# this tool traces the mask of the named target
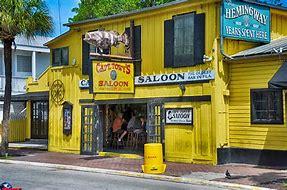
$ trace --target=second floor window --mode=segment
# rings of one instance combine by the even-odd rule
[[[17,72],[26,73],[31,73],[32,71],[32,58],[31,56],[17,55]]]
[[[67,47],[64,47],[62,48],[53,49],[52,52],[52,66],[59,66],[68,65],[69,63],[69,48]]]
[[[178,15],[174,16],[171,20],[166,20],[164,23],[164,67],[183,67],[192,66],[203,63],[203,58],[205,51],[205,14],[197,14],[193,13],[187,13],[189,14]]]

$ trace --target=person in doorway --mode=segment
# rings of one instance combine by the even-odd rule
[[[139,121],[137,122],[135,122],[134,133],[138,134],[143,133],[147,132],[146,131],[146,120],[144,116],[142,115],[139,116]]]
[[[125,118],[123,119],[124,121],[122,125],[122,128],[123,132],[118,140],[119,141],[123,140],[121,139],[124,138],[128,131],[132,131],[134,127],[136,119],[134,112],[131,112],[129,121],[127,122]],[[129,115],[128,113],[127,115]]]
[[[123,120],[123,114],[122,113],[118,113],[118,114],[115,120],[114,120],[112,128],[113,128],[113,133],[114,133],[120,130],[124,121]]]

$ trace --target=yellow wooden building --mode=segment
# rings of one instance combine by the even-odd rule
[[[109,128],[112,124],[109,117],[112,109],[120,110],[128,107],[144,113],[147,121],[147,142],[163,142],[165,160],[190,163],[216,164],[230,162],[248,162],[245,158],[253,151],[255,163],[257,157],[261,155],[263,150],[287,154],[285,111],[285,96],[281,90],[283,104],[281,113],[283,118],[279,124],[259,124],[251,120],[251,89],[268,88],[268,82],[284,62],[284,50],[277,53],[260,51],[255,57],[250,51],[254,48],[263,45],[256,42],[246,42],[241,40],[221,38],[221,22],[222,2],[218,0],[181,0],[151,8],[95,19],[66,24],[71,30],[47,43],[48,47],[52,50],[51,59],[51,65],[37,81],[27,79],[27,92],[31,97],[27,104],[28,122],[27,120],[26,138],[48,138],[48,151],[54,151],[81,154],[96,154],[101,152],[110,151],[106,146]],[[122,33],[127,30],[132,38],[133,47],[130,51],[133,59],[116,60],[110,57],[104,60],[102,56],[92,56],[98,51],[83,40],[85,33],[102,29],[112,30]],[[132,64],[134,68],[134,75],[132,87],[128,93],[122,93],[117,87],[112,91],[97,91],[97,65],[106,65],[111,63],[126,66]],[[278,44],[274,40],[283,38],[286,34],[287,11],[270,7],[270,14],[271,44]],[[122,44],[119,48],[112,47],[108,54],[126,56],[127,52]],[[187,120],[179,117],[183,114],[188,114]],[[36,100],[32,98],[41,95],[43,97]],[[42,122],[47,123],[39,125],[39,117]],[[249,50],[248,54],[242,50]]]

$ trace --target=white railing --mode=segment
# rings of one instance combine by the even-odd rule
[[[26,79],[28,78],[24,77],[19,77],[13,76],[12,79],[12,94],[18,94],[25,93],[26,91]],[[1,75],[0,76],[0,93],[3,94],[5,89],[5,76]]]

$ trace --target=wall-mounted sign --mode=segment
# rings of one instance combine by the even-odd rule
[[[134,68],[132,63],[128,63],[108,62],[100,62],[97,61],[93,62],[93,89],[94,93],[134,93]]]
[[[263,42],[267,43],[270,42],[270,8],[266,7],[237,0],[224,0],[223,6],[222,17],[222,33],[223,37],[249,41]]]
[[[79,81],[79,87],[82,89],[88,89],[89,87],[89,80],[87,79],[83,79]]]
[[[214,79],[215,75],[213,70],[203,70],[201,71],[186,72],[180,73],[175,73],[165,74],[153,75],[141,76],[135,77],[135,85],[147,85],[164,84],[183,83],[193,82],[198,81],[203,81],[210,80]]]
[[[66,101],[63,105],[63,133],[66,135],[71,135],[72,133],[72,109],[73,107],[71,103],[67,102]]]
[[[174,108],[170,109],[166,109],[165,116],[165,123],[168,124],[180,124],[189,125],[193,125],[193,109],[191,108]]]

